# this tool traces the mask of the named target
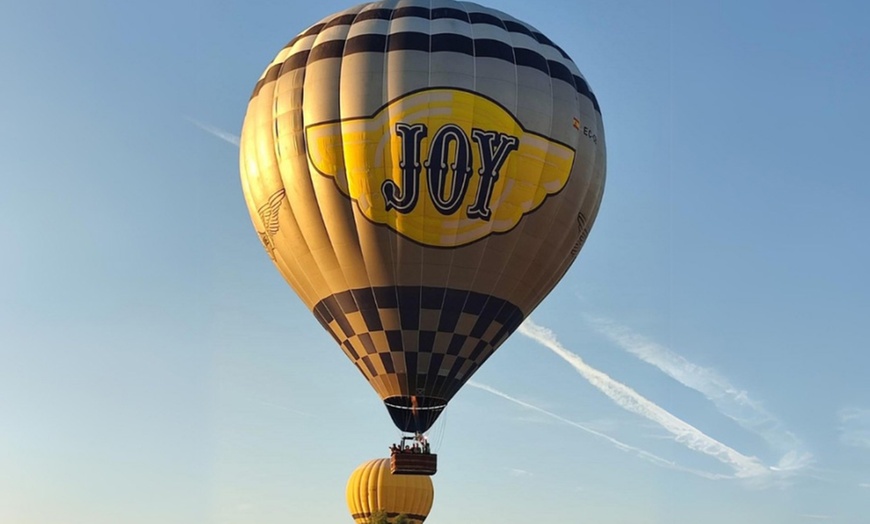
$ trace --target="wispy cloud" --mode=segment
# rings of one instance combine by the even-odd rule
[[[858,486],[862,488],[870,489],[870,483],[860,483]]]
[[[795,471],[809,465],[812,461],[812,455],[804,450],[804,446],[796,436],[785,428],[779,420],[765,409],[761,403],[751,398],[747,391],[737,387],[713,369],[696,365],[662,345],[650,340],[611,320],[587,316],[587,321],[600,333],[626,351],[658,369],[683,385],[699,392],[712,402],[721,413],[745,429],[758,435],[775,451],[782,454],[779,463],[773,468],[779,471]]]
[[[674,440],[693,450],[710,456],[734,469],[734,476],[738,478],[759,478],[770,474],[771,469],[767,467],[757,458],[744,455],[721,442],[707,435],[698,429],[677,417],[641,395],[633,389],[585,363],[579,356],[569,351],[560,344],[553,332],[528,319],[519,327],[519,332],[549,349],[568,363],[591,384],[601,391],[622,408],[655,422],[671,434]]]
[[[563,417],[554,413],[511,396],[490,386],[471,380],[467,385],[490,393],[528,409],[542,414],[609,442],[621,450],[633,453],[639,457],[660,466],[690,473],[710,479],[726,478],[727,476],[695,470],[683,467],[675,463],[644,450],[625,443],[609,435]]]
[[[866,409],[854,407],[850,407],[841,409],[838,414],[840,423],[840,442],[844,445],[866,449],[870,449],[870,409]]]
[[[799,514],[798,517],[800,518],[812,520],[830,520],[834,518],[832,515],[816,514]]]
[[[239,136],[225,131],[219,128],[201,122],[189,117],[184,117],[190,122],[204,131],[220,139],[237,147],[239,146],[240,140]]]
[[[535,475],[526,470],[518,468],[510,468],[507,473],[512,477],[530,477]]]

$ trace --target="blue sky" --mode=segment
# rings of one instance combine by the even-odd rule
[[[870,9],[858,2],[564,2],[487,2],[535,26],[565,48],[587,77],[601,104],[608,139],[608,181],[601,213],[580,258],[557,289],[456,398],[433,435],[441,456],[431,523],[517,524],[534,520],[604,523],[863,523],[870,512],[870,363],[866,332],[870,309],[868,126],[870,119]],[[308,25],[351,4],[340,2],[65,2],[38,0],[5,4],[0,22],[0,141],[4,186],[0,197],[0,522],[17,524],[350,522],[344,502],[344,483],[356,465],[384,453],[397,434],[378,399],[272,267],[249,222],[238,179],[237,137],[252,85],[282,44]]]

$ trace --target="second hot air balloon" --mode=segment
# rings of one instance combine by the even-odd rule
[[[302,32],[278,53],[254,87],[243,126],[240,157],[242,185],[255,229],[277,268],[383,401],[395,425],[407,433],[426,432],[456,393],[555,286],[579,254],[599,210],[605,179],[605,142],[599,105],[588,84],[566,52],[533,27],[496,10],[453,0],[402,0],[362,4],[326,18]]]
[[[403,514],[410,524],[420,524],[425,521],[433,504],[434,492],[432,480],[426,476],[396,475],[391,474],[390,459],[374,459],[361,464],[350,476],[346,490],[347,503],[352,517],[358,524],[366,524],[379,512],[384,512],[390,520]]]

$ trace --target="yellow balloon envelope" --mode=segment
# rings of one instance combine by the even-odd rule
[[[404,0],[363,4],[328,17],[304,31],[279,52],[255,86],[243,125],[240,156],[242,186],[255,229],[277,268],[386,404],[396,426],[407,432],[426,431],[461,387],[548,294],[575,260],[597,215],[603,192],[606,160],[604,133],[599,106],[587,83],[566,53],[538,30],[503,13],[474,4],[447,0]]]
[[[373,515],[379,511],[385,512],[390,520],[401,514],[406,515],[412,524],[419,524],[425,520],[431,509],[434,497],[434,490],[431,478],[427,476],[401,475],[390,474],[390,459],[373,459],[359,466],[350,476],[347,487],[347,503],[352,516],[358,524],[367,524]]]

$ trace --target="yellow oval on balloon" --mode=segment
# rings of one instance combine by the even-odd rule
[[[567,183],[575,157],[574,149],[539,134],[526,131],[511,113],[495,102],[478,94],[458,89],[425,89],[396,99],[368,117],[314,124],[306,128],[307,151],[313,168],[322,175],[333,179],[340,192],[355,201],[360,212],[371,221],[385,225],[402,235],[429,246],[450,247],[468,244],[494,233],[502,233],[513,229],[525,215],[537,209],[547,197],[560,191]]]

